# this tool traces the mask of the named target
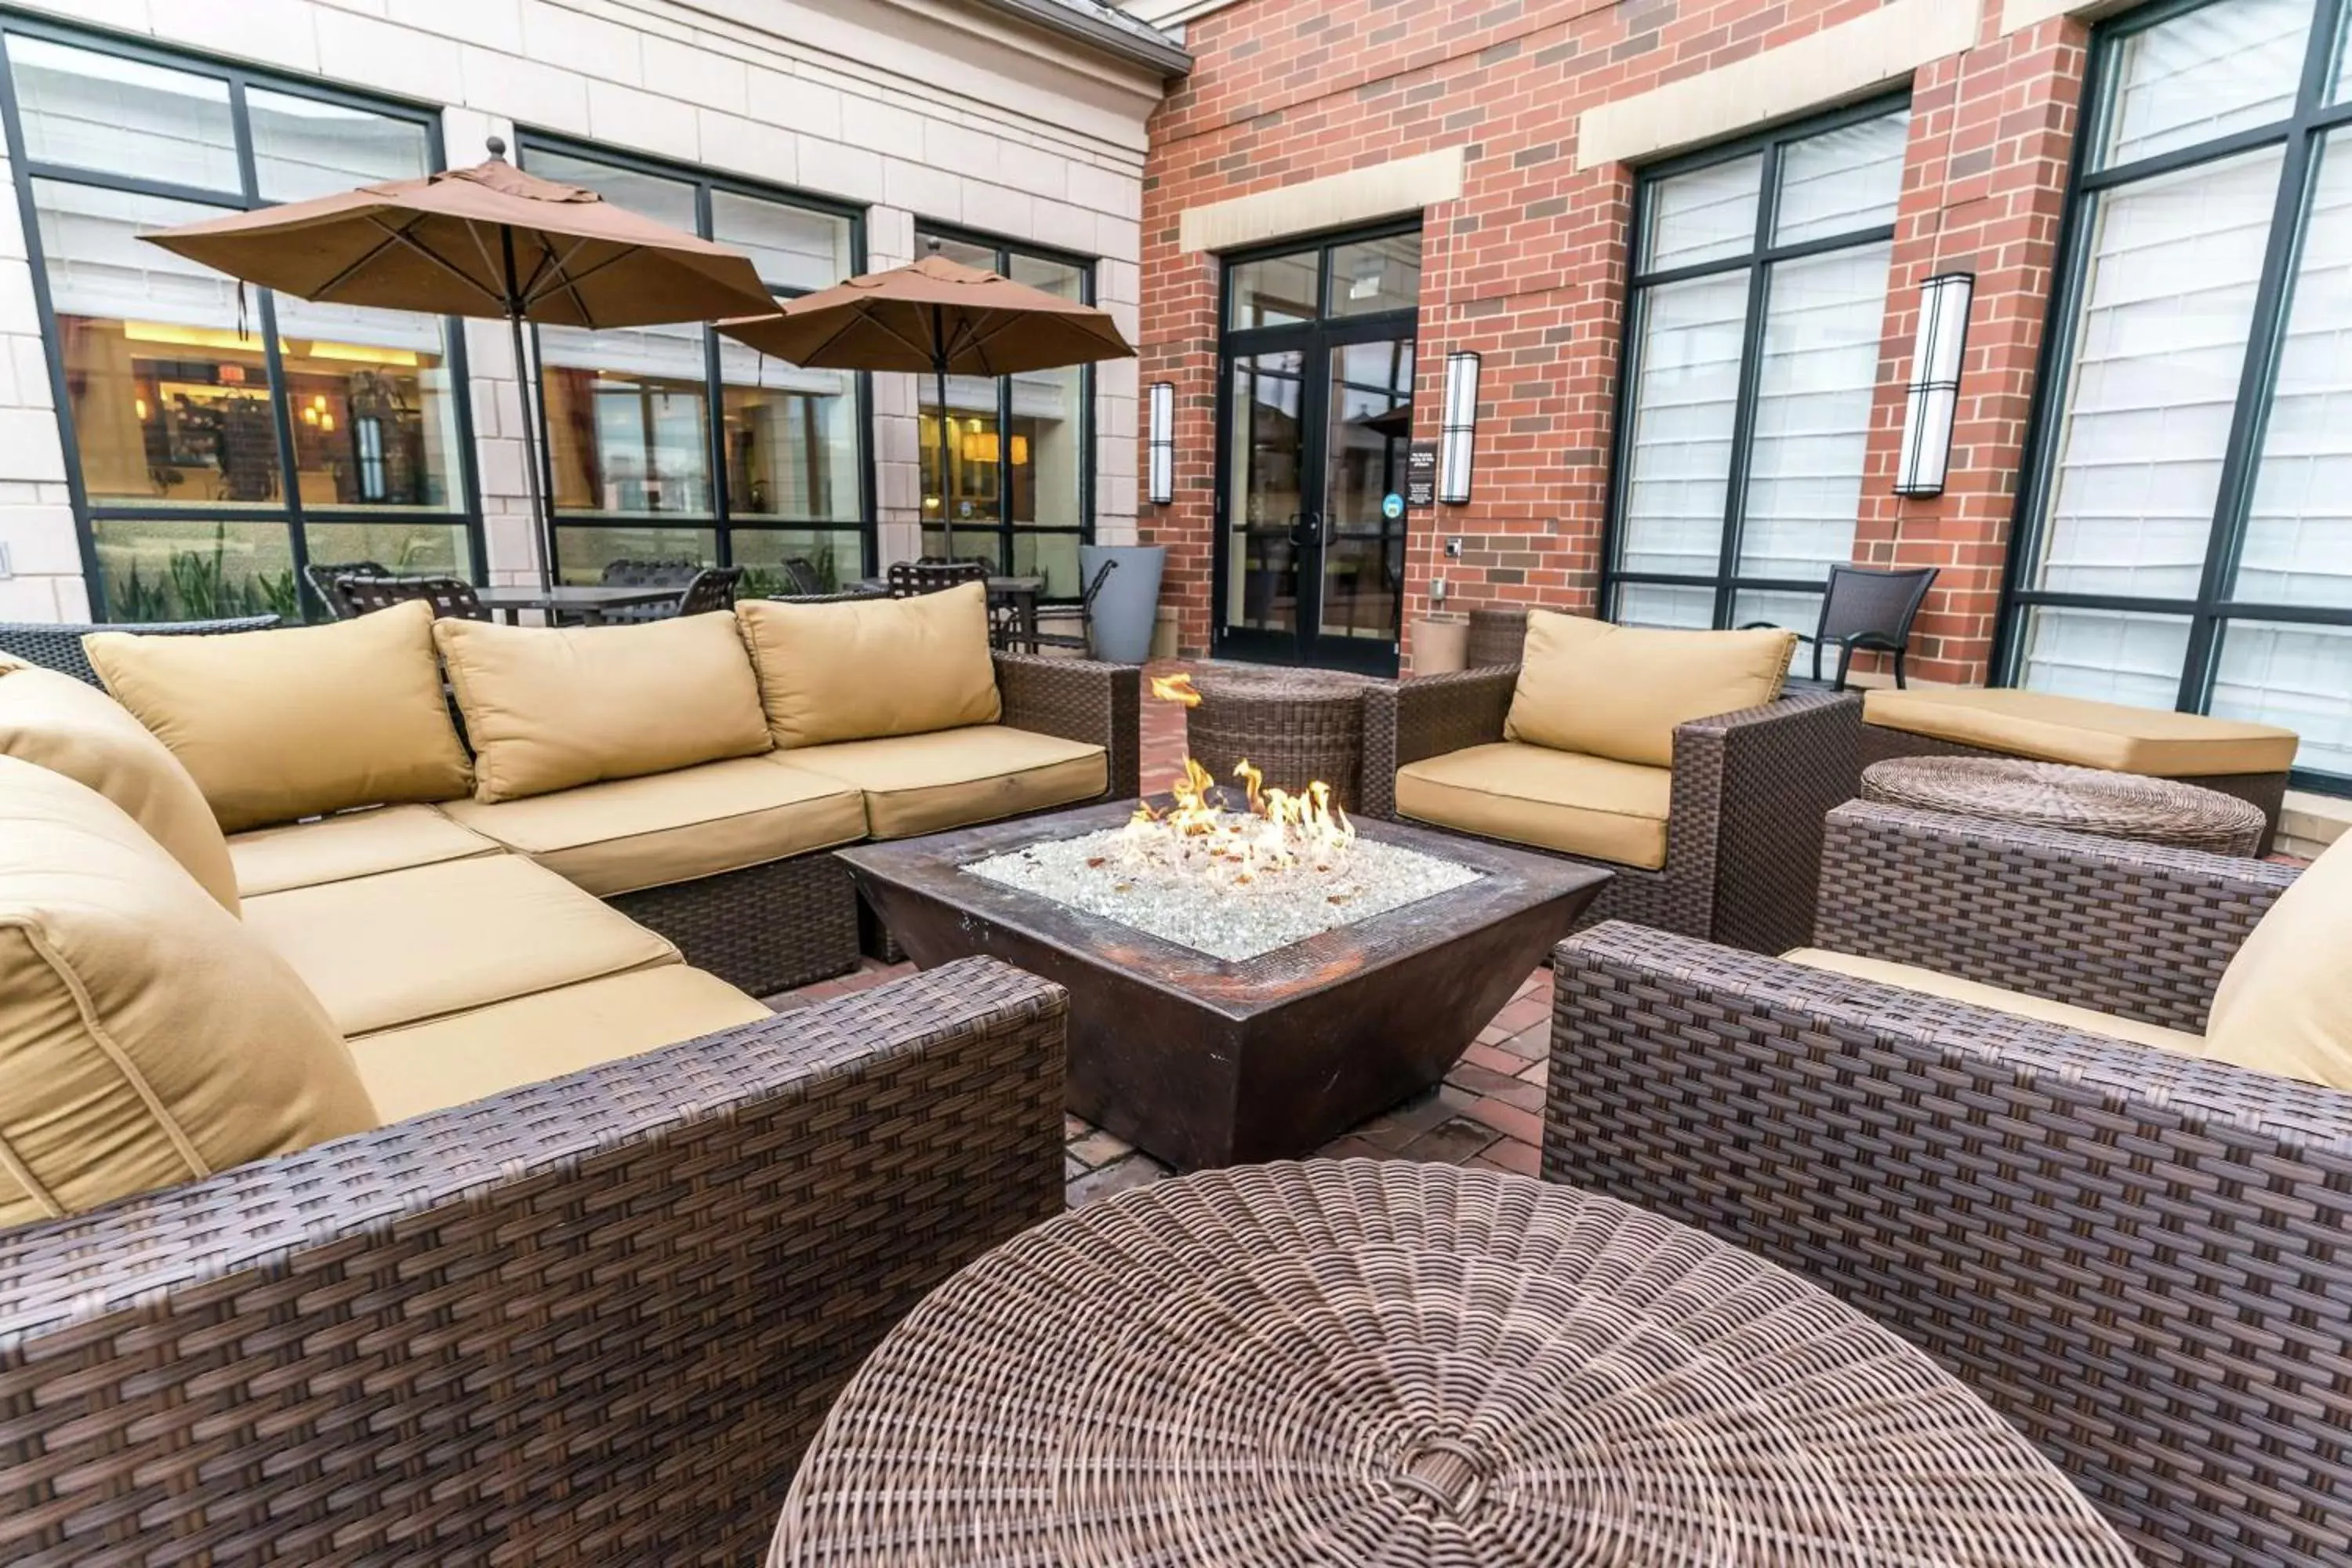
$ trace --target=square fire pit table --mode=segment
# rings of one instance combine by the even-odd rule
[[[1358,835],[1479,872],[1470,882],[1245,960],[1224,960],[962,869],[975,861],[1126,824],[1135,807],[1119,803],[837,851],[904,952],[924,969],[978,953],[996,956],[1069,990],[1068,1104],[1074,1111],[1181,1170],[1301,1156],[1439,1079],[1598,893],[1610,873],[1571,862],[1384,821],[1358,822]]]

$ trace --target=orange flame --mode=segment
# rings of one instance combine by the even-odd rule
[[[1202,696],[1193,689],[1192,674],[1181,672],[1172,676],[1150,678],[1151,694],[1156,700],[1179,702],[1188,709],[1199,706]]]

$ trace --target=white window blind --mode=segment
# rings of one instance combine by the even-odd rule
[[[2193,11],[2128,36],[2119,53],[2116,85],[2101,165],[2115,167],[2284,119],[2293,107],[2312,22],[2315,0],[2231,0]]]
[[[1882,339],[1892,247],[1882,243],[1777,265],[1770,275],[1739,559],[1741,575],[1769,578],[1822,578],[1830,565],[1851,561]]]
[[[2244,358],[2282,157],[2273,147],[2099,195],[2085,298],[2075,336],[2069,403],[2062,416],[2048,527],[2036,582],[2045,590],[2189,598],[2199,589]]]
[[[1624,570],[1709,574],[1718,570],[1749,280],[1743,270],[1651,288],[1643,297],[1638,387],[1628,444],[1622,520],[1622,565]]]

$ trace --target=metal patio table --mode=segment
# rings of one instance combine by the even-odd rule
[[[2133,1554],[2055,1466],[1921,1351],[1795,1275],[1692,1229],[1600,1195],[1511,1174],[1410,1162],[1350,1161],[1231,1168],[1133,1190],[1049,1220],[967,1267],[899,1323],[852,1379],[802,1461],[771,1549],[770,1568],[972,1564],[1516,1568],[1538,1564],[1859,1563],[2125,1568]]]
[[[478,588],[475,596],[483,608],[501,616],[509,625],[518,624],[521,611],[541,611],[553,622],[568,619],[590,626],[601,624],[613,613],[677,604],[684,584],[598,584],[542,587],[529,585],[500,585]]]

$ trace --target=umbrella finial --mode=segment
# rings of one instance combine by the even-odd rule
[[[507,144],[502,137],[492,135],[487,138],[485,145],[491,160],[502,160],[507,151]]]

